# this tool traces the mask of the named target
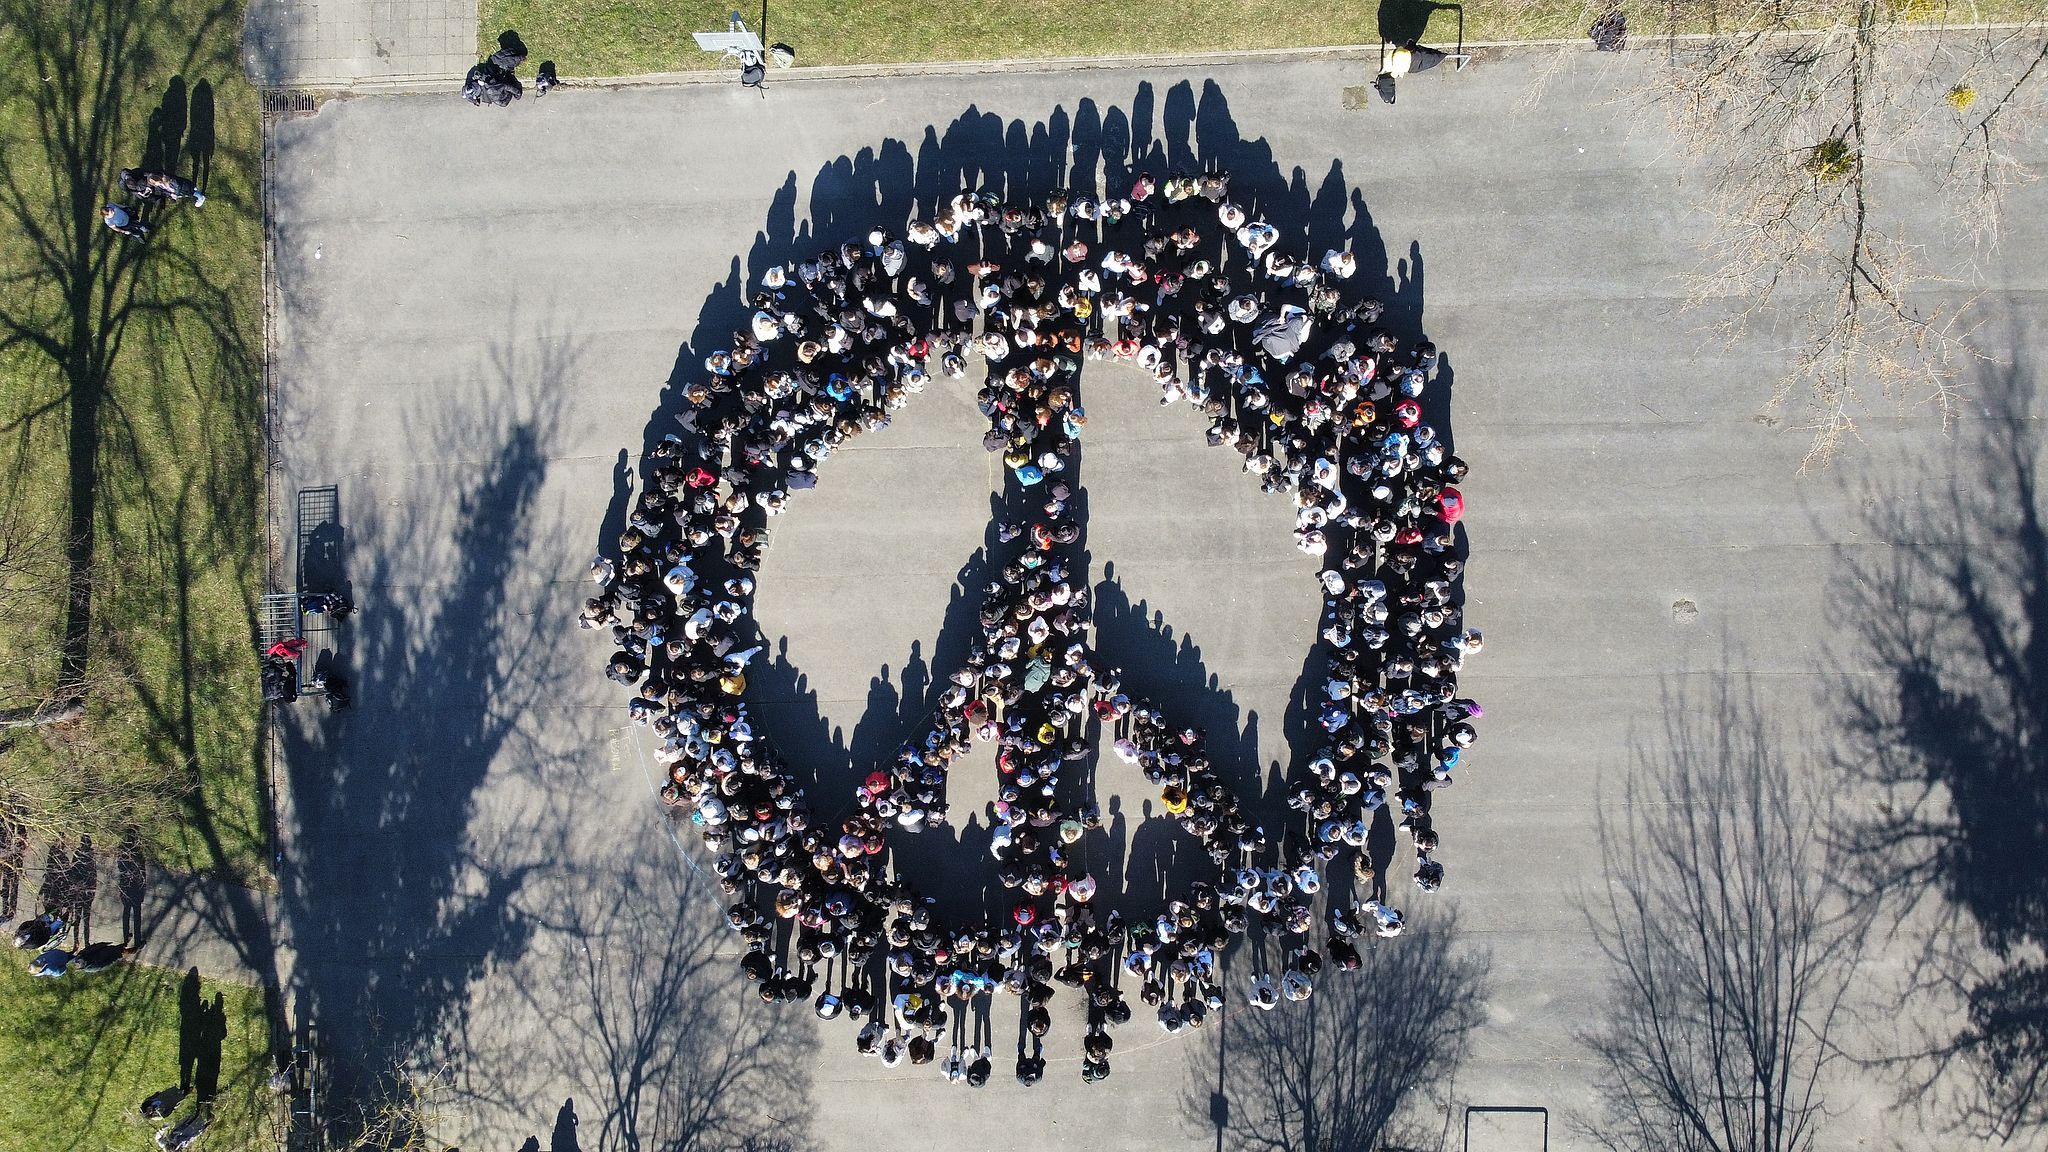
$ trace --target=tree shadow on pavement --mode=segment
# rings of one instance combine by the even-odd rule
[[[1425,1138],[1413,1108],[1426,1099],[1445,1099],[1471,1033],[1481,1019],[1490,961],[1460,944],[1456,914],[1445,908],[1414,917],[1405,938],[1362,948],[1363,967],[1354,972],[1326,971],[1310,998],[1263,1012],[1236,1000],[1189,1055],[1191,1086],[1183,1096],[1183,1111],[1189,1126],[1214,1128],[1218,1147],[1256,1152],[1300,1152],[1435,1146],[1434,1133]]]
[[[1675,1147],[1791,1152],[1811,1146],[1828,1116],[1829,1067],[1840,1059],[1849,996],[1857,980],[1866,923],[1847,898],[1826,847],[1830,791],[1815,784],[1788,737],[1765,718],[1750,680],[1728,671],[1731,660],[1699,690],[1676,678],[1665,687],[1661,736],[1639,737],[1618,805],[1601,805],[1599,830],[1603,886],[1586,900],[1586,918],[1612,969],[1601,1018],[1589,1022],[1582,1039],[1599,1063],[1603,1115],[1590,1119],[1596,1137],[1610,1148]]]
[[[376,1090],[375,1077],[398,1064],[455,1060],[466,1031],[473,984],[484,972],[521,956],[533,930],[514,902],[529,876],[553,863],[552,820],[543,801],[521,804],[560,759],[540,738],[537,715],[560,689],[543,678],[572,614],[548,602],[535,502],[548,474],[559,421],[558,381],[571,376],[579,353],[573,341],[544,341],[542,361],[527,364],[501,348],[469,380],[438,389],[437,418],[410,420],[411,458],[429,461],[419,502],[378,508],[343,505],[368,570],[358,573],[359,613],[337,631],[337,657],[357,672],[354,708],[330,714],[302,706],[281,727],[296,817],[279,903],[299,961],[293,982],[300,1019],[317,1022],[342,1095]],[[508,790],[479,821],[487,782]]]
[[[1986,368],[1975,394],[1983,412],[1959,428],[1950,477],[1865,493],[1865,532],[1886,545],[1853,552],[1835,582],[1835,632],[1847,645],[1836,706],[1847,734],[1838,768],[1869,791],[1870,802],[1847,812],[1838,833],[1862,892],[1917,951],[1907,985],[1900,990],[1901,1015],[1925,1024],[1914,1047],[1885,1062],[1902,1075],[1910,1097],[1972,1134],[2006,1140],[2048,1124],[2048,858],[2041,853],[2048,812],[2048,514],[2041,481],[2040,394],[2036,369],[2027,361]],[[1932,1021],[1903,1009],[1931,1003],[1955,1005]]]
[[[605,835],[603,859],[535,877],[515,902],[549,946],[547,959],[530,960],[518,988],[532,1027],[501,1040],[508,1048],[482,1061],[550,1084],[583,1086],[557,1116],[552,1147],[579,1147],[585,1152],[663,1148],[792,1149],[804,1146],[809,1103],[809,1031],[759,1001],[726,952],[725,898],[714,881],[682,857],[667,813],[648,811],[630,833],[594,829],[569,837],[589,846]],[[497,1109],[532,1113],[539,1101],[494,1099]],[[468,1089],[476,1094],[518,1085],[513,1081]]]

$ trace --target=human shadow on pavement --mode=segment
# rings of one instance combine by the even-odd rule
[[[117,849],[115,864],[115,876],[122,917],[121,940],[124,945],[139,948],[146,940],[148,932],[146,900],[148,895],[151,865],[142,846],[139,830],[132,829],[125,833]]]
[[[1868,788],[1873,802],[1854,808],[1838,832],[1862,892],[1917,951],[1900,996],[1901,1016],[1920,1024],[1913,1046],[1882,1061],[1900,1075],[1908,1097],[1971,1135],[2006,1140],[2048,1127],[2048,865],[2041,851],[2048,814],[2048,507],[2042,483],[2041,394],[2036,366],[2023,359],[1985,368],[1972,394],[1982,411],[1959,426],[1947,477],[1865,492],[1863,533],[1889,545],[1851,551],[1833,584],[1833,630],[1842,643],[1835,706],[1847,735],[1837,764],[1846,779]],[[1953,1006],[1932,1018],[1905,1009],[1933,1003]],[[2010,346],[2028,348],[2024,332]]]
[[[596,556],[612,559],[616,564],[620,559],[617,541],[626,528],[634,487],[634,478],[630,450],[620,448],[613,470],[613,490],[600,531]]]
[[[355,707],[344,713],[295,712],[280,727],[297,822],[281,872],[280,911],[298,958],[293,987],[299,1019],[317,1022],[334,1079],[325,1091],[342,1098],[374,1092],[391,1067],[449,1060],[464,1035],[478,977],[521,956],[532,930],[513,902],[529,875],[553,862],[550,818],[536,796],[559,756],[540,740],[536,711],[560,692],[544,678],[573,614],[548,601],[536,506],[558,435],[560,398],[550,385],[572,375],[578,352],[574,341],[544,341],[540,361],[529,363],[501,347],[468,379],[437,388],[436,415],[407,418],[415,458],[432,461],[430,492],[416,503],[346,510],[357,546],[361,592],[345,655],[356,672]],[[508,790],[479,821],[488,780]]]
[[[578,1127],[579,1119],[574,1108],[574,1101],[572,1097],[565,1101],[558,1112],[551,1138],[549,1152],[581,1152],[578,1136]]]
[[[1122,670],[1122,690],[1134,700],[1150,700],[1176,726],[1195,726],[1205,733],[1205,746],[1222,779],[1238,792],[1259,822],[1275,829],[1283,812],[1278,763],[1264,771],[1259,756],[1260,717],[1256,711],[1243,712],[1216,672],[1211,672],[1192,636],[1180,633],[1143,600],[1131,603],[1112,562],[1106,562],[1094,591],[1095,647],[1105,664]],[[1135,769],[1119,766],[1116,771],[1138,787],[1121,798],[1124,811],[1137,810],[1124,846],[1121,875],[1096,873],[1099,897],[1131,917],[1148,918],[1214,868],[1213,862],[1148,795],[1158,790],[1145,784]],[[1109,790],[1101,780],[1103,745],[1114,740],[1118,732],[1102,729],[1089,781],[1096,795],[1105,797]],[[1101,836],[1083,837],[1082,860],[1114,859],[1116,854]]]
[[[1309,999],[1262,1012],[1236,999],[1187,1054],[1190,1076],[1181,1100],[1185,1125],[1214,1130],[1218,1147],[1268,1152],[1437,1146],[1438,1130],[1425,1131],[1411,1109],[1427,1098],[1443,1102],[1482,1012],[1491,961],[1461,941],[1456,914],[1446,907],[1415,916],[1402,940],[1377,940],[1362,949],[1360,970],[1326,974]]]

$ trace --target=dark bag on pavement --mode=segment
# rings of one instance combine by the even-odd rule
[[[266,701],[288,703],[296,700],[298,695],[296,667],[291,661],[272,658],[266,658],[262,664],[261,677],[263,696]]]

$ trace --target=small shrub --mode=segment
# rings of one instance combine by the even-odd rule
[[[1805,165],[1807,170],[1816,180],[1828,182],[1838,181],[1852,172],[1857,162],[1856,152],[1843,137],[1834,137],[1815,145],[1809,152]]]

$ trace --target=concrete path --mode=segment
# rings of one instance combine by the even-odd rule
[[[344,88],[367,82],[396,82],[459,79],[477,59],[477,9],[475,0],[251,0],[245,15],[244,40],[245,68],[253,82],[263,87],[327,89]]]
[[[181,970],[196,966],[208,977],[257,987],[263,984],[269,956],[254,954],[244,940],[248,923],[265,924],[275,917],[275,895],[214,878],[172,874],[150,865],[145,884],[130,904],[111,854],[98,859],[89,916],[74,917],[67,939],[72,946],[107,941],[133,945],[135,961],[157,967]],[[35,866],[24,870],[9,926],[41,910],[47,872],[39,857]]]
[[[1398,109],[1345,110],[1359,65],[1320,63],[790,84],[761,97],[733,86],[559,94],[488,112],[446,96],[341,101],[275,128],[276,404],[285,487],[340,485],[346,573],[362,611],[338,642],[358,681],[356,709],[335,717],[304,710],[288,734],[280,908],[295,1003],[362,1060],[451,1058],[462,1090],[451,1143],[508,1149],[573,1114],[585,1148],[773,1137],[794,1146],[1144,1149],[1223,1146],[1277,1066],[1250,1027],[1171,1041],[1146,1024],[1122,1030],[1109,1084],[1079,1083],[1072,995],[1061,996],[1050,1080],[1028,1093],[1002,1078],[979,1094],[945,1085],[929,1068],[888,1072],[852,1053],[852,1029],[738,1000],[717,899],[660,816],[599,644],[571,624],[601,526],[620,518],[665,385],[737,323],[740,291],[766,267],[974,181],[1039,189],[1100,164],[1222,162],[1282,227],[1350,241],[1399,314],[1446,350],[1457,448],[1471,461],[1469,620],[1488,636],[1465,681],[1488,713],[1473,765],[1437,810],[1451,879],[1438,899],[1406,894],[1423,929],[1382,952],[1363,991],[1392,1022],[1423,977],[1446,973],[1480,1018],[1462,1062],[1409,1110],[1408,1145],[1457,1147],[1466,1106],[1548,1107],[1552,1149],[1588,1149],[1594,1066],[1579,1037],[1602,1017],[1607,970],[1581,908],[1599,882],[1595,797],[1668,744],[1664,711],[1689,683],[1753,682],[1774,719],[1826,746],[1840,684],[1894,671],[1830,614],[1863,564],[1953,525],[1898,498],[1971,473],[1979,409],[1952,435],[1920,407],[1871,421],[1837,473],[1798,476],[1808,432],[1758,412],[1784,360],[1768,339],[1725,350],[1674,308],[1703,225],[1674,142],[1619,93],[1644,64],[1635,56],[1575,60],[1526,108],[1544,62],[1514,61],[1404,84]],[[1196,416],[1160,407],[1134,376],[1090,367],[1084,469],[1103,645],[1174,705],[1234,739],[1248,787],[1286,761],[1317,599],[1281,509],[1202,443]],[[838,455],[777,525],[759,609],[775,658],[750,687],[783,749],[831,779],[893,745],[930,680],[958,575],[983,539],[993,481],[968,391],[934,386],[889,429]],[[1986,351],[2024,368],[2048,338],[2030,319],[2048,287],[2048,185],[2022,188],[1984,300]],[[1104,765],[1097,789],[1127,833],[1095,848],[1138,906],[1140,865],[1172,853],[1138,778]],[[1881,1147],[1905,1125],[1882,1082],[1851,1075],[1832,1085],[1823,1148]],[[938,837],[910,861],[921,875],[982,875],[986,854]],[[1482,1114],[1495,1148],[1533,1148],[1523,1114]],[[1332,1059],[1378,1059],[1379,1025],[1357,1029]]]
[[[260,988],[266,978],[244,945],[235,906],[249,908],[265,919],[275,915],[275,895],[217,880],[156,873],[141,904],[142,942],[135,957],[142,963],[180,970],[196,966],[208,977]],[[108,919],[110,911],[118,917],[120,911],[118,894],[110,910],[104,889],[95,916],[97,925],[110,926],[120,922]]]

